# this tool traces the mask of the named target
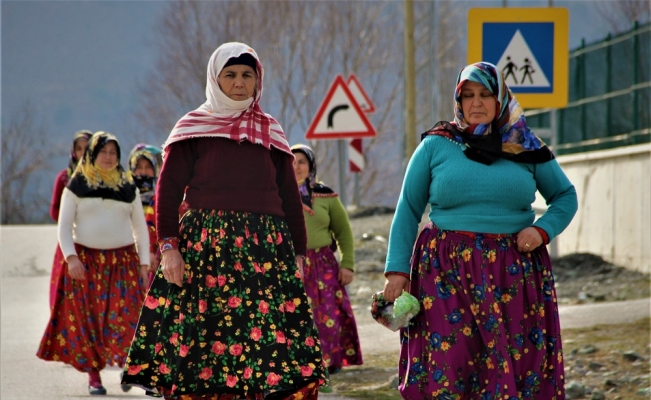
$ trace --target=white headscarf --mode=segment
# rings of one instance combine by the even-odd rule
[[[222,44],[212,55],[207,66],[206,102],[195,110],[187,114],[178,121],[163,146],[164,154],[166,147],[172,143],[187,139],[199,137],[222,137],[237,141],[246,140],[253,143],[262,145],[269,149],[272,145],[278,149],[287,153],[292,154],[281,126],[274,118],[261,110],[259,103],[262,94],[264,70],[255,51],[246,44],[235,42]],[[229,98],[220,88],[217,79],[219,74],[229,59],[238,57],[248,53],[256,60],[257,68],[257,86],[253,97],[242,101],[237,101]]]

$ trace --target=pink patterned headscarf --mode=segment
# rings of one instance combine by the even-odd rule
[[[262,93],[264,70],[255,51],[246,44],[234,42],[224,44],[217,48],[210,58],[207,69],[206,102],[195,110],[187,114],[178,121],[163,146],[163,156],[167,146],[173,143],[186,139],[202,137],[222,137],[240,142],[245,140],[252,143],[262,145],[269,149],[272,146],[293,156],[281,126],[272,116],[263,112],[259,104]],[[245,53],[249,54],[255,58],[257,66],[257,86],[253,97],[242,101],[231,100],[221,89],[218,84],[217,77],[229,59],[236,58]]]

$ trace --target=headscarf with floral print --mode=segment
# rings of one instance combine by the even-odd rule
[[[489,165],[499,158],[503,158],[520,163],[542,163],[553,159],[554,155],[541,139],[532,132],[527,125],[523,110],[513,94],[506,84],[503,75],[494,64],[484,62],[480,62],[464,67],[458,76],[454,97],[455,102],[453,122],[442,121],[438,123],[429,131],[423,134],[423,138],[428,135],[439,135],[447,137],[467,146],[464,153],[468,158],[481,163]],[[471,125],[466,121],[461,104],[461,92],[466,81],[476,82],[483,85],[496,97],[497,103],[496,116],[490,124],[481,124]]]
[[[136,187],[130,175],[123,168],[120,164],[120,147],[117,139],[114,135],[102,131],[98,131],[91,136],[83,158],[78,164],[67,186],[77,197],[96,197],[130,203],[135,200],[136,192]],[[102,148],[109,142],[114,142],[117,150],[117,163],[109,169],[105,169],[95,164],[97,157]]]

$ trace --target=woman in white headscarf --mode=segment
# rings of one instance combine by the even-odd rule
[[[169,399],[309,399],[318,397],[318,387],[326,382],[326,376],[318,336],[302,282],[302,264],[307,241],[301,200],[293,170],[293,156],[278,122],[260,109],[264,70],[254,50],[243,43],[225,43],[214,52],[208,64],[206,102],[179,120],[163,147],[164,159],[156,194],[157,231],[162,260],[145,302],[126,365],[123,383],[137,385]],[[178,212],[184,193],[190,209],[179,222]]]

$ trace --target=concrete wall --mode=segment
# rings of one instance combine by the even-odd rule
[[[580,252],[587,252],[599,255],[606,260],[614,264],[642,272],[651,273],[651,143],[609,150],[589,152],[558,157],[559,163],[577,190],[579,206],[576,216],[568,227],[551,246],[551,251],[556,251],[558,256]],[[544,201],[539,197],[534,205],[538,208],[545,208]]]

